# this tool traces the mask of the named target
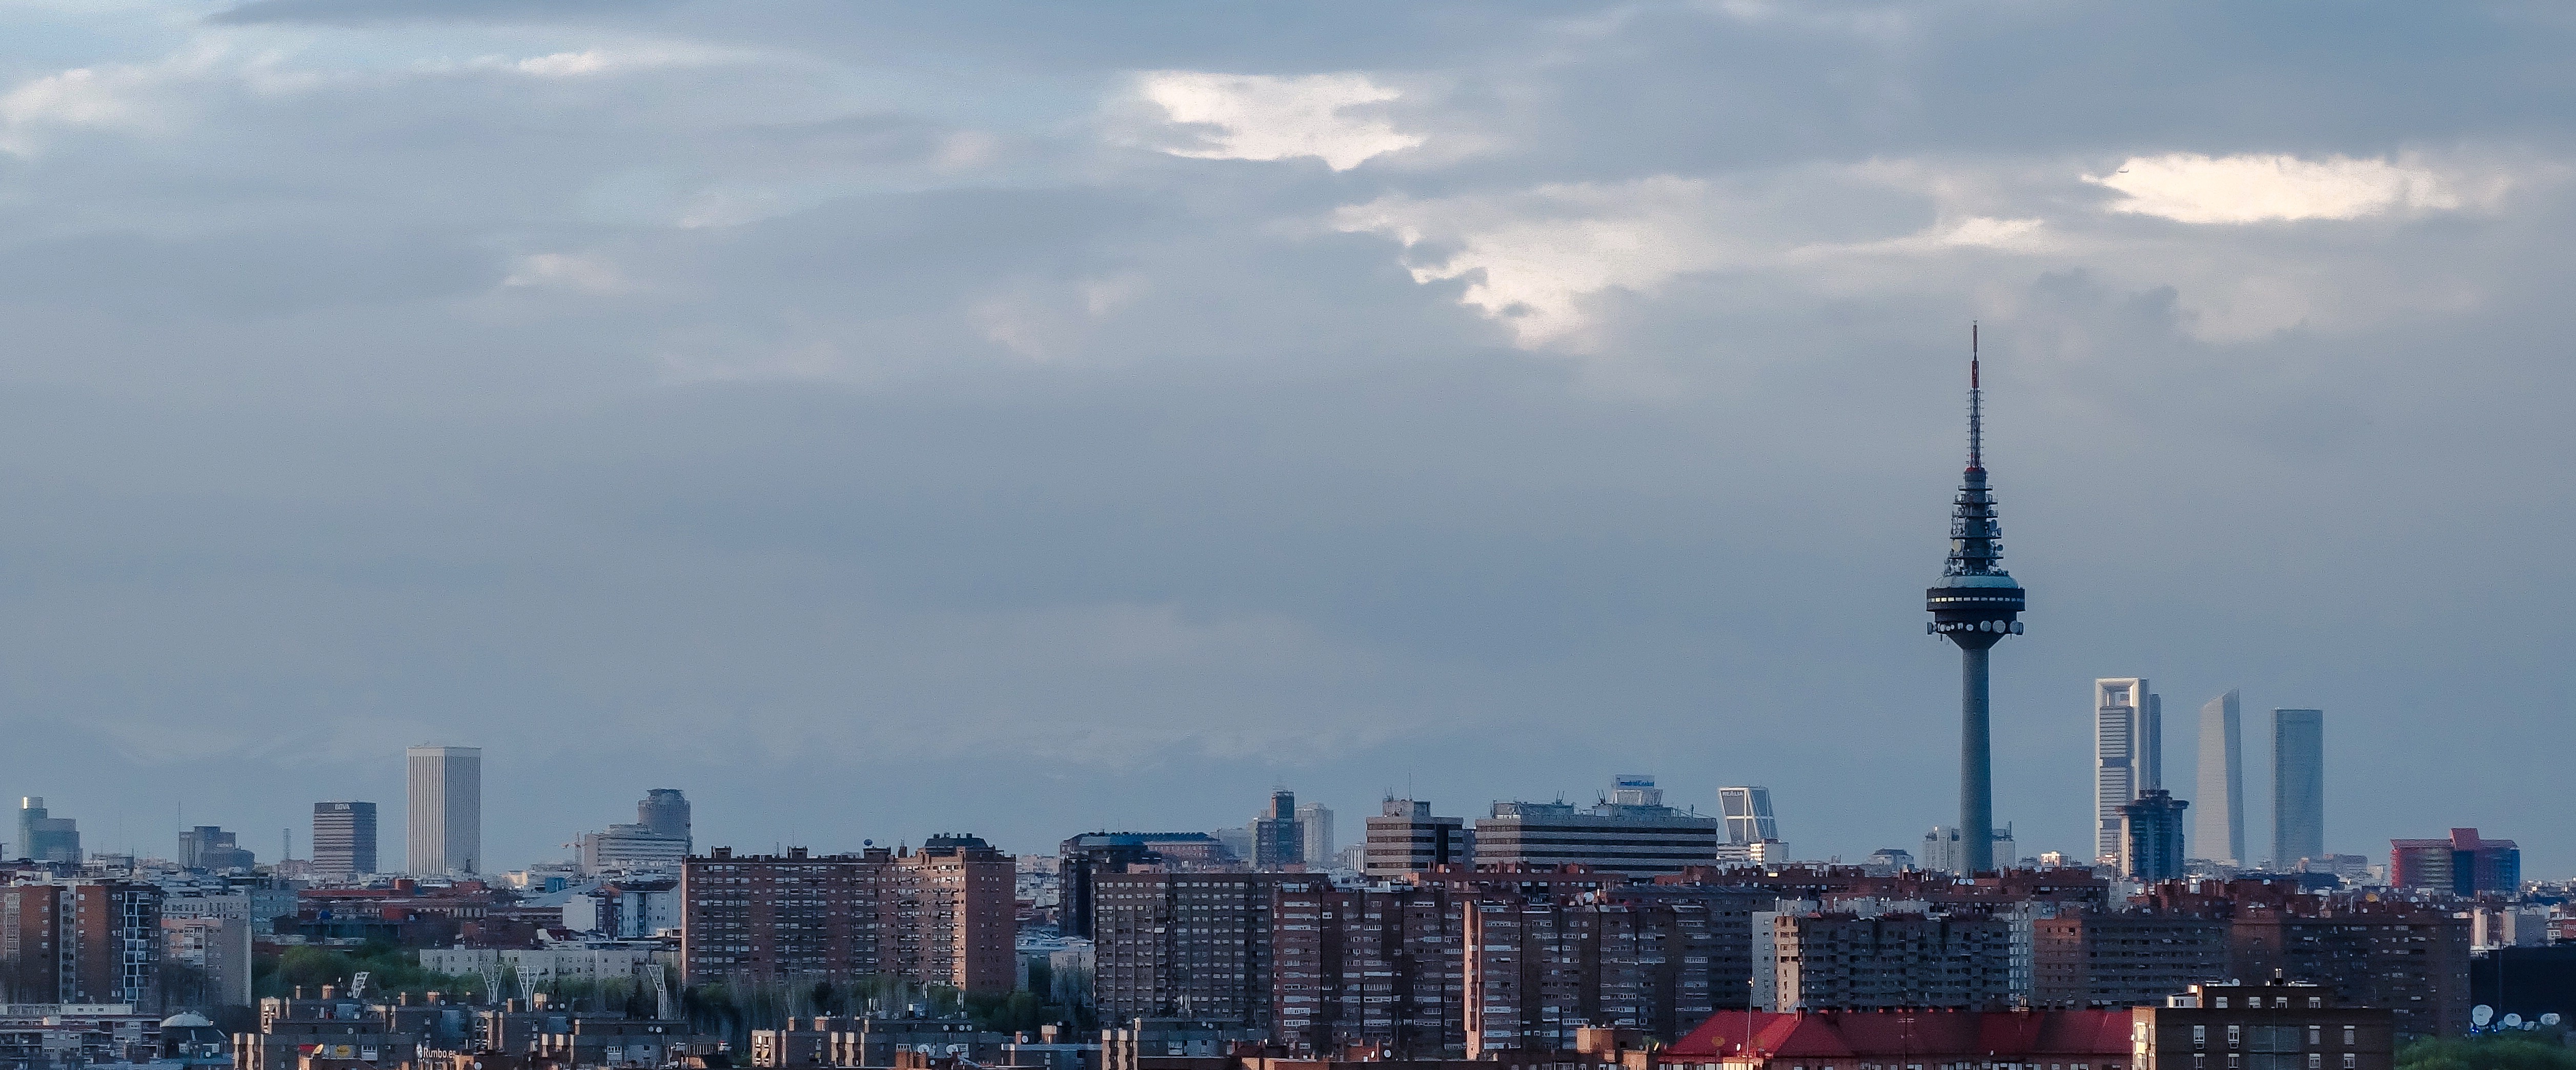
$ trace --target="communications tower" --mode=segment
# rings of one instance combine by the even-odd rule
[[[1995,503],[1982,462],[1982,420],[1977,327],[1972,323],[1971,383],[1968,399],[1968,459],[1954,505],[1949,553],[1940,581],[1927,590],[1928,632],[1957,644],[1962,656],[1962,715],[1960,809],[1962,868],[1971,873],[1996,869],[1993,853],[1992,775],[1988,675],[1988,650],[2006,635],[2023,632],[2016,615],[2024,608],[2025,592],[2001,565],[2001,543]]]

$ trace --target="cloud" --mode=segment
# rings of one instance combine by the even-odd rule
[[[592,295],[605,295],[623,292],[633,287],[611,260],[592,254],[568,253],[538,253],[522,258],[517,268],[502,280],[503,286],[561,289]]]
[[[1398,131],[1388,119],[1347,114],[1349,110],[1400,99],[1399,91],[1379,85],[1363,74],[1345,73],[1284,77],[1165,70],[1142,76],[1137,89],[1143,99],[1163,109],[1171,123],[1205,128],[1196,139],[1162,147],[1162,151],[1189,158],[1270,161],[1304,157],[1319,158],[1335,171],[1347,171],[1376,156],[1424,145],[1426,137]]]
[[[2334,156],[2314,162],[2287,155],[2241,155],[2220,157],[2192,154],[2129,158],[2114,174],[2083,178],[2127,195],[2109,206],[2110,211],[2153,216],[2194,224],[2240,224],[2317,219],[2354,220],[2400,210],[2443,210],[2459,208],[2461,201],[2431,170],[2379,160]]]
[[[1729,244],[1713,223],[1712,188],[1703,180],[1663,176],[1628,182],[1547,185],[1518,194],[1422,200],[1394,196],[1336,211],[1330,221],[1337,230],[1389,234],[1407,247],[1444,249],[1446,254],[1410,265],[1416,283],[1467,279],[1461,301],[1509,324],[1522,347],[1535,347],[1566,340],[1589,324],[1585,299],[1612,289],[1647,291],[1679,274],[1713,269],[1728,260]]]

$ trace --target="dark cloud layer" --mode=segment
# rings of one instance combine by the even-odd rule
[[[1498,6],[407,4],[267,0],[204,19],[24,14],[30,45],[0,85],[0,488],[0,690],[19,738],[0,775],[82,820],[95,846],[167,850],[173,809],[244,830],[265,857],[315,798],[399,799],[402,744],[482,744],[495,861],[536,861],[657,785],[688,789],[708,841],[836,848],[970,828],[1027,851],[1084,827],[1236,825],[1278,781],[1357,820],[1390,788],[1472,815],[1495,797],[1589,796],[1615,771],[1648,771],[1704,809],[1721,783],[1770,783],[1800,851],[1849,858],[1952,816],[1956,658],[1918,630],[1957,468],[1964,322],[1984,321],[2009,562],[2034,591],[2029,633],[1997,655],[1999,810],[2033,851],[2082,845],[2092,676],[2147,674],[2167,697],[2172,768],[2191,771],[2189,712],[2217,692],[2329,711],[2329,846],[2350,853],[2468,823],[2523,841],[2536,875],[2576,866],[2576,840],[2543,820],[2564,716],[2570,382],[2557,281],[2567,273],[2565,26],[2520,7],[2338,11],[2032,4]],[[2292,158],[2252,186],[2227,160]],[[1176,105],[1220,118],[1169,130]]]

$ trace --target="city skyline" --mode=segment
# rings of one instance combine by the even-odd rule
[[[0,77],[0,267],[13,341],[0,365],[0,522],[12,727],[43,744],[0,756],[0,785],[77,819],[87,848],[172,850],[181,824],[217,823],[267,857],[317,800],[374,800],[396,855],[402,746],[444,739],[485,747],[485,868],[551,857],[658,785],[688,790],[706,843],[851,840],[962,826],[1028,850],[1081,826],[1232,828],[1253,812],[1240,785],[1285,782],[1351,821],[1391,789],[1470,817],[1495,798],[1576,798],[1629,771],[1708,813],[1724,785],[1767,785],[1800,854],[1855,856],[1957,820],[1958,654],[1916,631],[1959,464],[1960,326],[1981,322],[1990,449],[2033,614],[1992,666],[1993,816],[2031,849],[2086,850],[2091,729],[2074,696],[2093,678],[2144,675],[2174,702],[2166,784],[2196,797],[2185,716],[2212,694],[2329,712],[2328,849],[2475,826],[2517,841],[2535,873],[2576,872],[2576,832],[2532,827],[2513,788],[2557,773],[2526,739],[2564,707],[2568,426],[2554,281],[2576,255],[2572,143],[2547,93],[2574,34],[2518,7],[2376,11],[2351,21],[2197,3],[2118,11],[1976,6],[1857,12],[1772,4],[1203,8],[1165,18],[1030,8],[547,4],[517,17],[445,0],[390,22],[347,0],[16,7]],[[2264,853],[2270,792],[2247,785],[2248,851]],[[2415,486],[2443,487],[2439,511],[2390,507]],[[2270,737],[2255,724],[2242,755],[2259,781]],[[955,769],[1002,770],[961,801]]]

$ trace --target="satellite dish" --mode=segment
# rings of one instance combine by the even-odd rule
[[[2518,1029],[2524,1024],[2521,1016],[2517,1013],[2508,1013],[2502,1020],[2502,1026],[2511,1029]]]
[[[2556,1026],[2562,1021],[2561,1016],[2556,1012],[2547,1012],[2542,1015],[2539,1020],[2540,1024],[2547,1026]]]
[[[2494,1018],[2494,1009],[2487,1005],[2482,1004],[2474,1006],[2471,1013],[2473,1025],[2480,1027],[2486,1026]]]
[[[873,847],[873,839],[863,840],[863,847]]]

